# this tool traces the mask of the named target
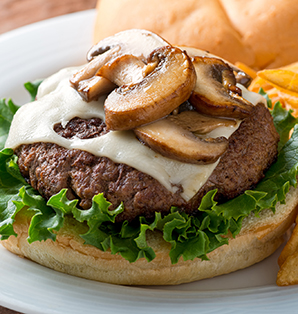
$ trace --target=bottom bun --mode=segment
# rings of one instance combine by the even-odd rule
[[[171,246],[162,239],[161,233],[155,232],[148,233],[148,244],[153,247],[157,257],[151,262],[141,259],[134,263],[130,263],[119,255],[113,255],[108,252],[103,252],[92,246],[83,244],[83,240],[77,234],[84,232],[83,227],[72,219],[67,219],[64,227],[59,231],[56,241],[48,240],[44,242],[34,242],[30,245],[27,240],[30,218],[25,211],[18,212],[14,227],[18,237],[11,236],[8,240],[2,241],[3,246],[12,252],[21,256],[26,257],[38,263],[58,271],[85,278],[114,284],[133,285],[171,285],[185,283],[229,273],[252,265],[262,260],[270,255],[281,245],[285,231],[291,226],[295,219],[298,200],[298,189],[290,189],[286,199],[286,204],[278,204],[274,215],[271,210],[265,210],[260,213],[260,217],[250,216],[244,220],[242,230],[236,238],[230,240],[228,245],[222,246],[208,254],[209,260],[205,261],[198,259],[191,261],[185,261],[181,258],[177,264],[172,265],[168,253]]]

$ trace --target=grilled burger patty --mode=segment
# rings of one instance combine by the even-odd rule
[[[252,188],[264,177],[264,173],[276,159],[279,136],[274,126],[270,113],[264,105],[258,103],[249,117],[243,120],[237,131],[233,133],[229,139],[229,146],[219,163],[205,184],[191,200],[187,203],[180,195],[182,187],[174,194],[170,192],[154,178],[127,165],[115,163],[108,158],[95,156],[85,151],[75,149],[70,150],[51,143],[38,143],[22,145],[16,150],[20,171],[31,186],[47,199],[64,188],[68,189],[67,195],[69,199],[79,199],[79,206],[84,209],[90,208],[93,195],[101,193],[112,203],[111,209],[116,208],[122,201],[126,210],[117,217],[118,221],[127,220],[131,221],[136,217],[142,215],[149,218],[154,216],[155,211],[165,214],[170,211],[171,206],[176,206],[191,214],[195,212],[204,194],[213,189],[219,189],[215,199],[222,202],[235,197],[248,189]],[[56,125],[54,129],[60,135],[66,138],[78,137],[84,139],[100,136],[108,132],[104,123],[99,118],[85,120],[78,118],[73,118],[64,128],[60,125]]]

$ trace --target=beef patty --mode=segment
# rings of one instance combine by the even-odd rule
[[[180,196],[182,188],[173,194],[155,179],[150,176],[124,164],[115,163],[108,158],[95,156],[85,151],[75,149],[70,150],[51,143],[38,143],[22,145],[16,150],[20,171],[31,186],[47,199],[64,188],[68,189],[67,195],[69,199],[79,199],[79,206],[84,209],[91,207],[92,197],[101,192],[112,204],[111,209],[116,208],[122,201],[126,210],[117,217],[117,221],[132,220],[137,216],[142,215],[148,218],[153,217],[155,211],[165,214],[170,211],[171,206],[176,206],[189,213],[195,212],[204,194],[213,189],[218,189],[216,200],[223,202],[234,197],[255,186],[264,176],[264,172],[276,160],[279,136],[274,127],[271,115],[263,105],[259,104],[254,109],[251,115],[242,121],[239,129],[230,136],[228,148],[206,183],[188,203]],[[78,137],[85,139],[100,136],[107,133],[105,124],[99,119],[91,119],[85,120],[78,118],[73,118],[64,128],[60,125],[56,125],[54,129],[60,135],[66,138]]]

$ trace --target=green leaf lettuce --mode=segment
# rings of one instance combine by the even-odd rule
[[[198,209],[199,214],[195,217],[186,214],[174,206],[168,215],[163,216],[156,212],[154,219],[149,221],[142,217],[136,222],[130,222],[116,223],[116,218],[124,209],[122,204],[112,212],[108,210],[110,204],[102,194],[94,196],[92,206],[87,210],[82,210],[77,207],[77,200],[67,200],[65,189],[50,198],[47,202],[30,186],[25,182],[19,171],[16,157],[11,149],[3,149],[0,153],[0,233],[3,239],[16,235],[13,229],[13,223],[18,212],[25,209],[31,216],[31,223],[29,228],[28,237],[28,242],[51,240],[55,241],[57,233],[64,225],[67,219],[71,217],[84,227],[80,236],[86,243],[94,246],[103,251],[110,250],[112,254],[119,254],[130,262],[134,262],[140,258],[146,258],[149,262],[155,258],[155,253],[148,243],[147,234],[151,231],[158,231],[171,246],[170,255],[172,263],[177,263],[181,257],[185,260],[192,260],[196,258],[208,259],[206,254],[229,242],[226,236],[229,232],[235,237],[240,231],[243,219],[252,213],[256,215],[265,208],[275,209],[277,202],[284,202],[290,186],[296,187],[296,180],[298,164],[298,128],[293,126],[298,122],[292,115],[277,103],[272,111],[273,120],[281,137],[280,153],[277,160],[267,172],[265,177],[254,190],[250,190],[239,196],[223,204],[218,204],[213,200],[217,190],[209,191],[204,197]],[[6,125],[0,128],[0,135],[7,136],[10,121],[17,106],[7,104],[4,100],[0,102],[0,113],[3,112],[2,117],[8,121]],[[290,131],[294,127],[292,138],[288,140]]]

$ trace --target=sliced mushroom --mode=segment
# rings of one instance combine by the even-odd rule
[[[104,54],[113,47],[119,45],[121,49],[121,54],[131,54],[142,59],[144,62],[152,51],[157,48],[170,45],[166,40],[154,33],[146,30],[138,29],[129,29],[131,30],[126,30],[104,39],[99,42],[90,49],[87,55],[87,60],[90,61],[100,55]]]
[[[103,77],[114,83],[119,86],[133,84],[131,83],[136,83],[142,80],[147,74],[146,70],[148,66],[140,59],[132,55],[123,55],[106,64],[98,71],[96,75]]]
[[[103,54],[94,59],[73,75],[70,79],[71,84],[76,88],[82,80],[87,80],[95,76],[99,68],[101,68],[101,67],[112,59],[119,54],[121,49],[119,45],[115,45],[114,47],[109,50],[108,50]]]
[[[73,76],[70,80],[72,85],[82,96],[85,100],[89,101],[93,100],[106,93],[106,91],[110,92],[115,87],[114,84],[110,84],[108,89],[108,83],[104,80],[97,79],[93,80],[92,79],[103,65],[116,58],[123,55],[130,54],[145,60],[154,49],[170,44],[157,35],[151,32],[143,30],[132,29],[118,33],[113,36],[104,39],[90,49],[87,56],[87,60],[90,61],[86,66],[76,73]],[[90,90],[88,88],[91,81]],[[84,86],[84,88],[80,88],[80,86]]]
[[[236,82],[246,87],[248,87],[250,84],[252,80],[251,76],[249,75],[241,69],[237,67],[233,64],[224,59],[220,58],[222,60],[232,68],[236,78]],[[191,58],[200,57],[219,58],[218,56],[212,54],[207,51],[201,50],[196,48],[184,46],[179,46],[179,48],[186,51],[187,53]]]
[[[117,87],[116,85],[107,79],[103,77],[98,76],[94,76],[89,79],[83,80],[79,82],[77,88],[76,88],[78,92],[85,101],[87,101],[96,100],[100,95],[107,94]]]
[[[75,89],[77,90],[84,100],[88,101],[95,100],[100,96],[104,94],[112,91],[115,87],[115,85],[107,80],[108,79],[98,77],[94,78],[99,68],[100,68],[106,63],[111,60],[114,56],[118,54],[120,50],[120,46],[116,46],[99,57],[94,59],[70,78],[70,82]]]
[[[156,68],[141,81],[135,84],[125,85],[115,90],[109,94],[105,102],[105,122],[109,130],[124,130],[133,129],[141,125],[146,124],[159,119],[169,114],[182,103],[188,99],[195,85],[196,79],[195,71],[191,61],[187,54],[177,48],[168,46],[159,48],[152,52],[147,61],[148,64],[156,64]]]
[[[236,82],[242,85],[247,88],[248,88],[252,81],[252,78],[245,72],[239,69],[238,70],[234,70],[238,68],[234,67],[233,66],[234,75],[235,73]]]
[[[250,102],[241,97],[241,90],[236,85],[235,77],[231,68],[224,62],[221,59],[205,57],[193,57],[193,63],[196,70],[197,78],[197,82],[194,90],[189,100],[198,112],[213,116],[229,117],[242,119],[248,116],[252,110],[253,106]]]
[[[219,118],[203,115],[195,111],[184,111],[176,115],[170,115],[167,119],[173,122],[183,128],[195,134],[204,134],[208,133],[221,126],[228,127],[230,126],[235,127],[237,124],[236,120],[232,119],[227,119]]]
[[[144,126],[139,127],[134,130],[138,138],[146,144],[153,150],[168,158],[177,160],[182,162],[196,164],[205,164],[214,163],[226,150],[228,146],[228,141],[226,138],[222,137],[214,139],[206,139],[204,140],[197,137],[191,132],[183,128],[172,121],[168,117]]]

